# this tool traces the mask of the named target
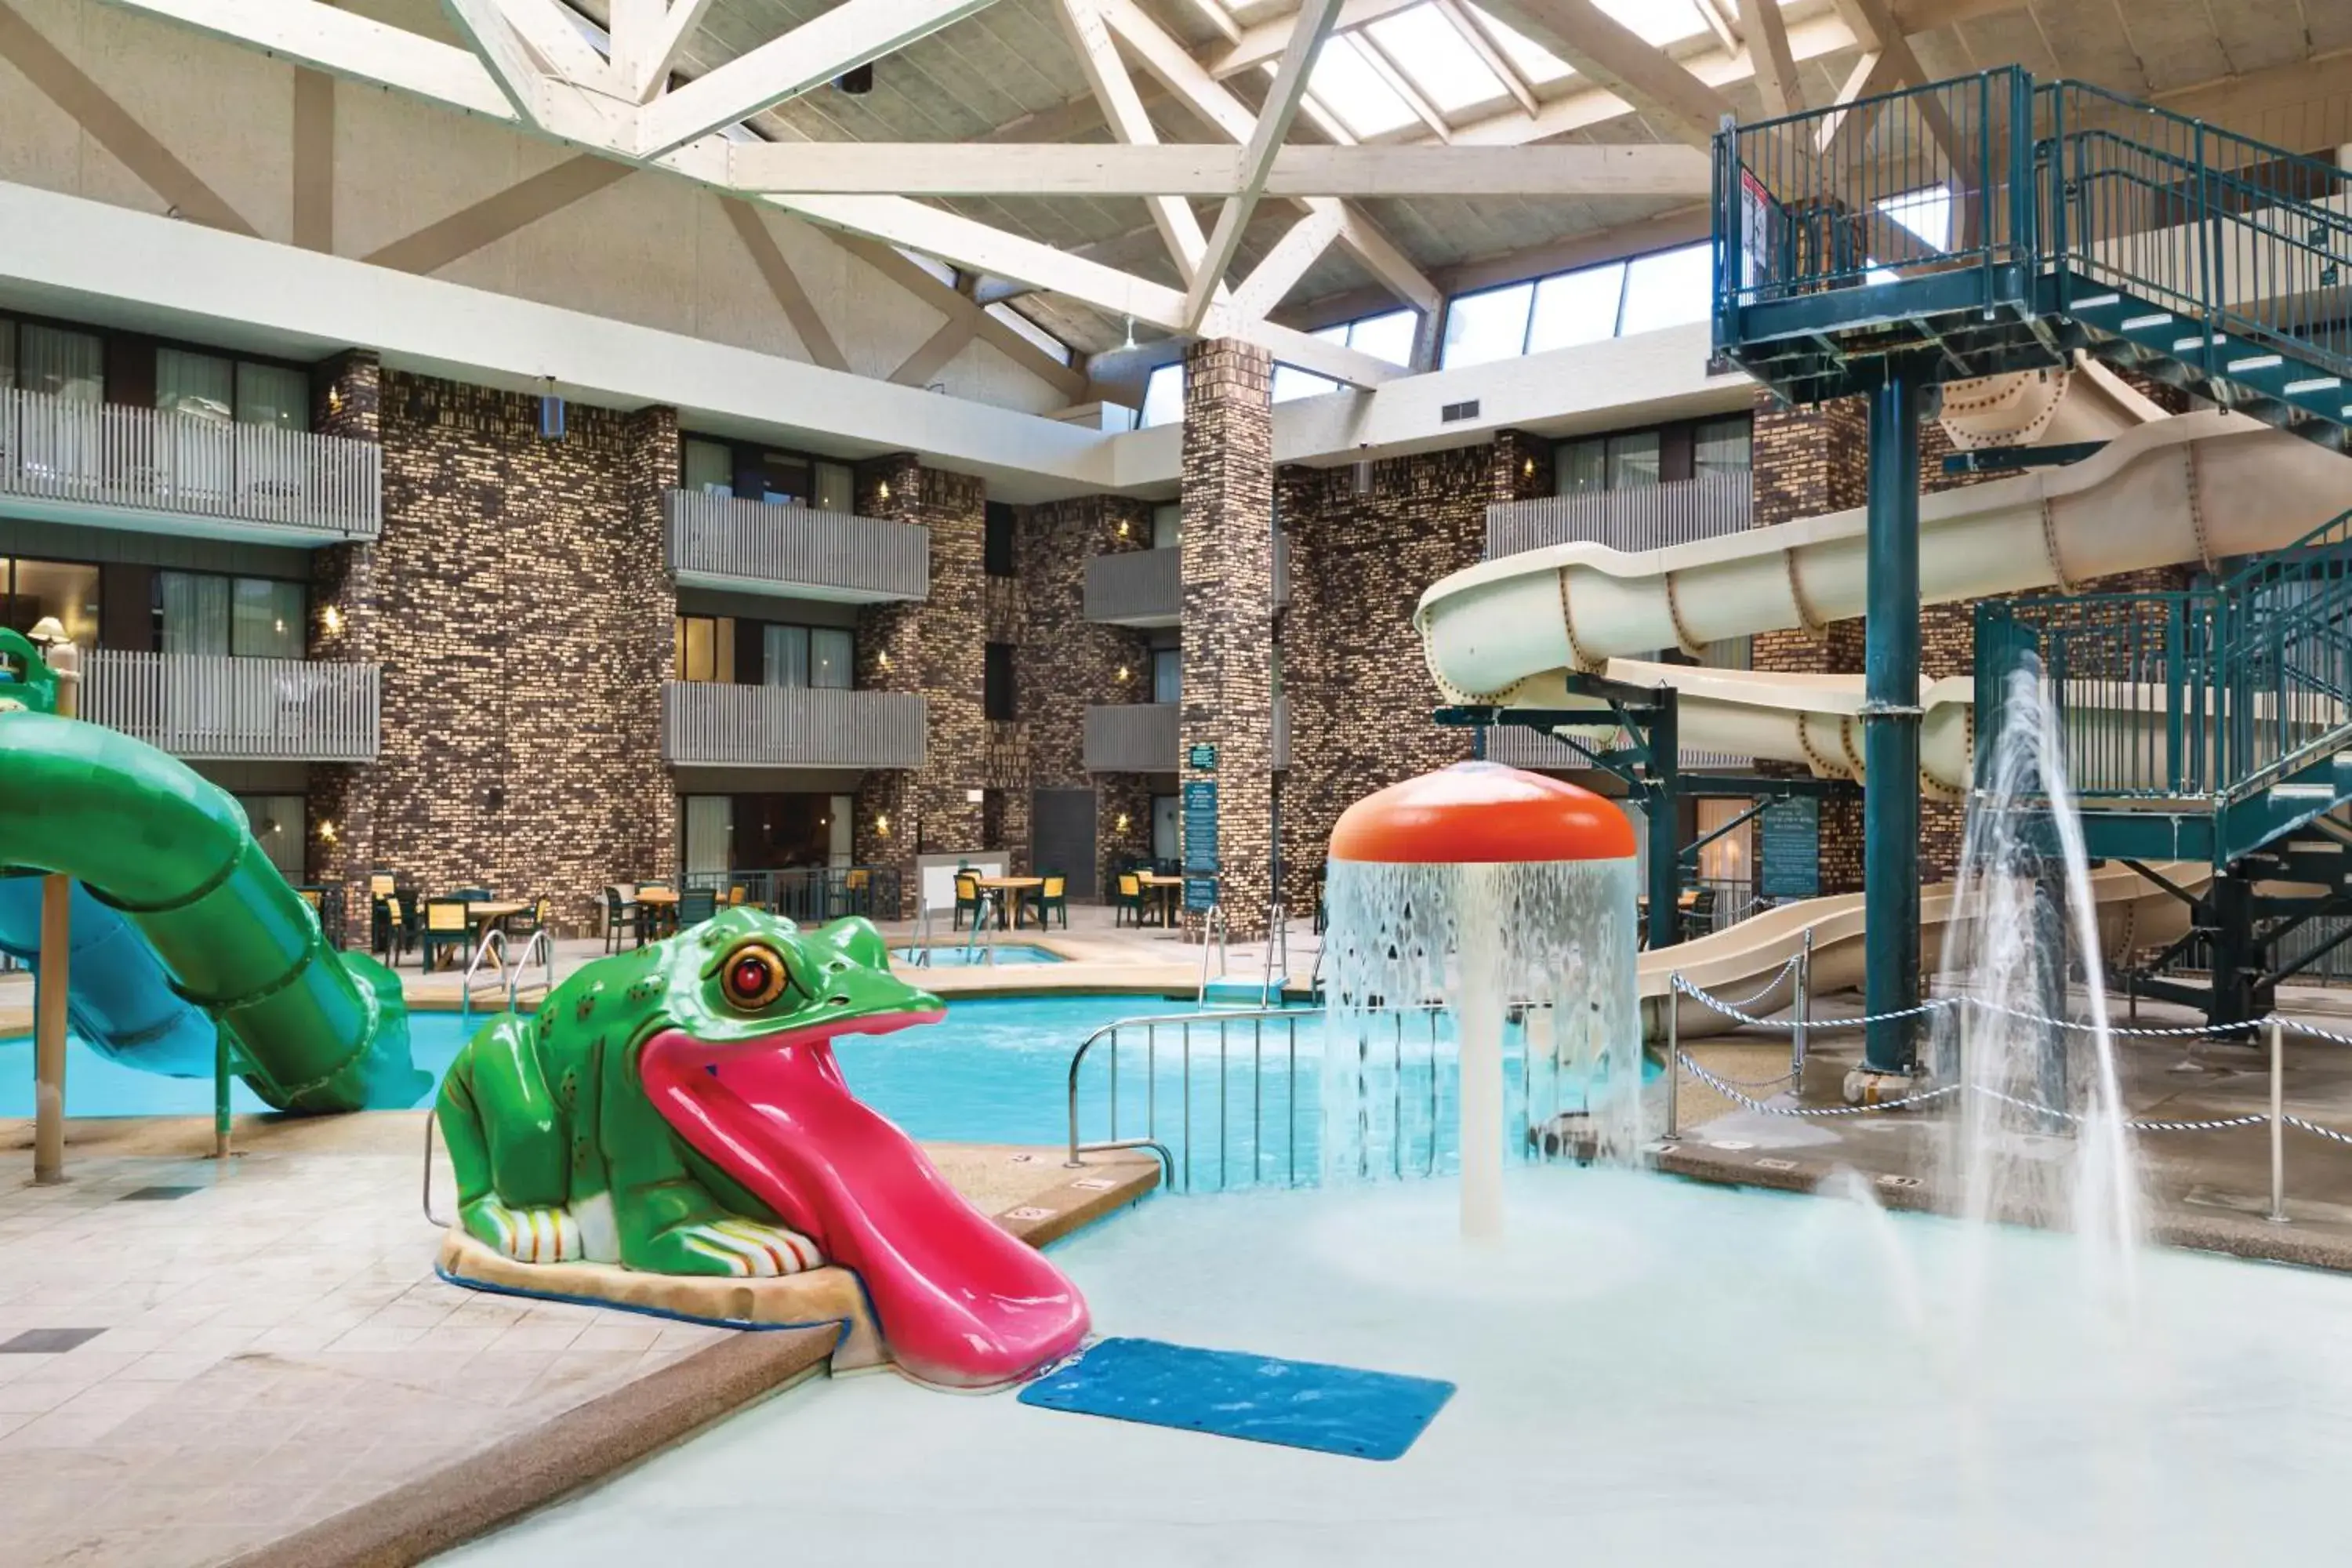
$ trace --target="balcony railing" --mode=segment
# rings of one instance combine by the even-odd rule
[[[670,490],[665,495],[668,566],[682,584],[856,603],[922,600],[929,595],[929,530],[925,526],[684,490]]]
[[[1087,710],[1082,763],[1087,772],[1138,773],[1173,773],[1179,770],[1181,749],[1181,705],[1173,703],[1095,705]],[[1291,710],[1287,697],[1273,700],[1270,717],[1270,765],[1276,769],[1291,765]]]
[[[664,687],[662,755],[668,763],[871,769],[914,769],[923,766],[926,754],[926,707],[924,698],[909,693],[675,681]]]
[[[195,760],[373,761],[379,751],[380,671],[373,664],[123,651],[100,648],[86,655],[81,717],[120,730],[178,757]]]
[[[1718,475],[1653,485],[1621,488],[1496,504],[1487,509],[1487,558],[1492,559],[1559,543],[1591,542],[1620,551],[1644,551],[1746,530],[1752,523],[1752,487],[1748,474]]]
[[[328,542],[376,538],[381,527],[381,450],[373,442],[134,407],[78,401],[25,390],[0,388],[0,492],[15,512],[69,522],[117,523],[273,542]]]
[[[1509,724],[1490,727],[1486,733],[1486,759],[1520,768],[1562,772],[1590,770],[1593,765],[1590,759],[1556,737],[1522,725]],[[1685,748],[1679,752],[1677,765],[1681,769],[1745,770],[1754,765],[1751,758]],[[1616,741],[1620,746],[1633,743],[1633,737],[1621,732]]]
[[[1181,625],[1182,603],[1181,548],[1172,546],[1150,550],[1105,552],[1087,562],[1084,617],[1090,622],[1151,629]],[[1272,599],[1274,608],[1286,607],[1290,600],[1289,547],[1286,534],[1276,533],[1274,550]]]

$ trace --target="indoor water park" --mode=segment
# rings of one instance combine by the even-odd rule
[[[0,0],[0,1470],[5,1568],[387,1568],[815,1554],[843,1563],[1412,1563],[1565,1553],[1684,1563],[2209,1564],[2324,1554],[2336,1530],[2325,1461],[2352,1378],[2352,12],[2144,0]]]

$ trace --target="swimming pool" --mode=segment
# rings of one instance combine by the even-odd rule
[[[916,953],[927,952],[926,964],[934,967],[984,966],[993,964],[1027,964],[1057,963],[1066,962],[1058,954],[1033,944],[1007,943],[970,948],[960,946],[932,946],[926,949],[901,948],[892,950],[891,957],[900,966],[916,966]]]
[[[1323,1015],[1307,1010],[1260,1022],[1146,995],[952,999],[943,1022],[877,1037],[843,1037],[835,1052],[852,1090],[918,1140],[1059,1145],[1068,1138],[1068,1067],[1080,1044],[1103,1026],[1150,1016],[1171,1021],[1122,1028],[1093,1048],[1081,1076],[1078,1106],[1085,1142],[1151,1136],[1168,1145],[1177,1163],[1176,1185],[1192,1192],[1315,1180],[1320,1163]],[[1392,1070],[1380,1079],[1384,1127],[1370,1145],[1372,1161],[1391,1175],[1454,1170],[1457,1097],[1447,1029],[1414,1026]],[[66,1085],[69,1116],[205,1115],[212,1110],[211,1080],[166,1079],[110,1062],[73,1041]],[[480,1017],[465,1026],[454,1013],[411,1015],[413,1059],[437,1080]],[[32,1115],[30,1039],[0,1040],[0,1119]],[[1507,1119],[1524,1126],[1526,1091],[1516,1029],[1506,1039]],[[267,1110],[241,1082],[231,1092],[240,1113]]]
[[[1055,1257],[1088,1296],[1097,1331],[1445,1378],[1461,1389],[1410,1454],[1381,1465],[1034,1409],[1006,1396],[950,1400],[888,1377],[820,1382],[730,1417],[701,1436],[446,1559],[460,1568],[756,1558],[782,1538],[815,1560],[1007,1565],[1110,1558],[1134,1565],[1592,1562],[1798,1568],[2082,1568],[2326,1561],[2341,1547],[2340,1414],[2352,1404],[2352,1343],[2340,1330],[2352,1279],[2182,1252],[2147,1254],[2137,1310],[2111,1313],[2086,1300],[2070,1238],[1609,1170],[1548,1167],[1510,1173],[1506,1237],[1489,1245],[1459,1240],[1452,1183],[1156,1202],[1060,1245]]]

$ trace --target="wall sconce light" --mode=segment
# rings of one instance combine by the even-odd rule
[[[887,481],[884,480],[879,483],[877,489],[878,500],[887,502],[891,498],[891,488]]]
[[[339,415],[343,409],[343,400],[339,387],[330,385],[326,398],[327,410],[331,415]]]
[[[880,669],[888,670],[893,667],[889,653],[886,649],[877,653],[877,665]]]
[[[1532,457],[1523,458],[1522,473],[1523,478],[1532,478],[1536,471],[1536,466]]]
[[[965,793],[966,804],[981,805],[985,803],[986,792],[984,788],[968,788]]]
[[[324,608],[321,618],[324,630],[331,635],[340,635],[344,628],[344,617],[339,607],[331,604]]]
[[[1129,520],[1123,519],[1118,524],[1117,536],[1123,540],[1130,536],[1130,523]]]
[[[565,434],[565,416],[563,400],[557,395],[554,377],[542,377],[542,391],[540,398],[539,432],[541,438],[547,440],[562,440]]]
[[[1120,683],[1124,684],[1130,679],[1130,669],[1125,666],[1120,666],[1116,672],[1116,679]]]
[[[890,835],[890,820],[887,814],[880,814],[876,816],[875,826],[877,837],[887,838]]]
[[[1128,831],[1130,822],[1130,818],[1128,813],[1119,813],[1116,819],[1116,831],[1122,833]]]
[[[321,819],[318,827],[319,836],[322,841],[331,844],[338,840],[338,830],[332,820]]]

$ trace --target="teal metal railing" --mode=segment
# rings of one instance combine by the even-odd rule
[[[2201,800],[2218,805],[2242,800],[2352,746],[2352,513],[2347,511],[2282,552],[2264,556],[2216,586],[2198,589],[1987,601],[1976,609],[1977,712],[1980,770],[1994,738],[2010,721],[2011,673],[2030,657],[2037,662],[2040,689],[2060,716],[2070,779],[2082,798]]]
[[[1715,139],[1716,346],[1729,352],[1784,331],[1870,331],[1920,307],[1884,286],[1975,269],[1983,280],[1966,305],[2066,320],[2078,301],[2120,292],[2177,319],[2164,347],[2210,376],[2224,376],[2253,349],[2273,351],[2329,375],[2352,375],[2352,172],[2071,79],[2037,84],[2021,68],[2005,68],[1725,130]],[[1852,296],[1800,321],[1750,322],[1743,312],[1848,289]]]

